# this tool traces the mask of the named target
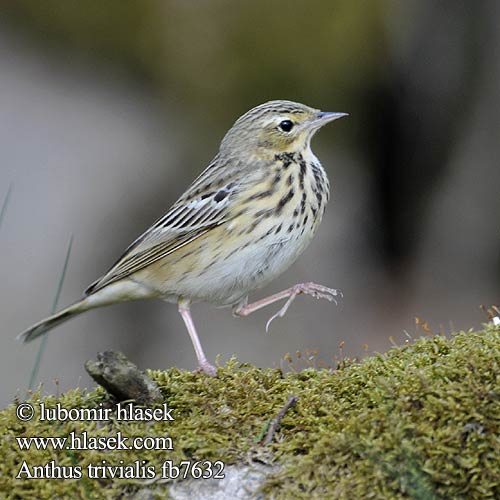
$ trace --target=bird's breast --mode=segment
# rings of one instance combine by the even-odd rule
[[[321,220],[329,194],[328,179],[319,161],[312,154],[306,158],[300,154],[282,154],[278,155],[254,177],[255,181],[246,185],[231,202],[226,221],[155,265],[156,269],[145,278],[150,281],[154,277],[164,276],[156,282],[166,297],[186,296],[193,301],[205,301],[223,305],[234,304],[253,290],[266,285],[288,268],[306,248],[312,239]]]

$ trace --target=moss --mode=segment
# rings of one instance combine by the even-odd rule
[[[7,492],[7,498],[116,498],[129,495],[141,488],[145,481],[136,479],[26,480],[14,479],[23,460],[32,465],[42,465],[54,459],[58,465],[99,464],[105,459],[109,465],[128,464],[141,459],[158,469],[164,460],[192,460],[209,459],[237,463],[257,454],[279,466],[278,472],[268,478],[263,491],[275,498],[408,498],[421,499],[444,498],[500,498],[500,383],[500,328],[489,325],[484,331],[460,333],[448,338],[441,336],[423,338],[403,347],[392,348],[387,354],[374,356],[336,371],[308,368],[298,373],[284,373],[275,369],[260,369],[232,360],[220,370],[217,379],[172,368],[166,372],[154,371],[149,373],[160,386],[168,406],[174,409],[175,420],[150,423],[112,421],[106,422],[41,422],[36,418],[24,424],[15,417],[15,404],[0,412],[0,431],[2,438],[0,469],[0,491]],[[110,436],[120,431],[126,436],[171,436],[174,450],[106,451],[32,450],[20,452],[15,436],[62,436],[86,430],[91,436]],[[100,388],[90,392],[75,389],[57,397],[33,394],[30,401],[52,406],[59,402],[65,408],[91,408],[102,403],[108,404],[106,393]],[[291,394],[299,395],[299,403],[286,413],[273,443],[264,450],[257,442],[269,420],[275,416]],[[164,495],[165,484],[155,483],[149,486],[155,493]]]

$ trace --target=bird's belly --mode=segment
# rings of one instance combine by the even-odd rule
[[[282,240],[265,246],[253,245],[239,251],[226,259],[206,270],[203,276],[188,279],[185,283],[190,289],[190,296],[198,296],[200,300],[207,301],[222,305],[229,305],[237,302],[253,290],[265,286],[290,266],[302,251],[293,241],[283,239]]]
[[[267,234],[262,231],[259,237],[252,233],[246,240],[239,235],[234,237],[225,231],[221,231],[218,245],[214,245],[213,239],[207,240],[201,238],[196,243],[196,248],[192,248],[183,255],[176,255],[175,259],[164,259],[135,274],[134,280],[154,287],[165,300],[175,301],[180,297],[189,298],[191,302],[203,301],[221,305],[232,305],[244,298],[250,291],[265,286],[290,266],[304,250],[312,238],[312,231],[305,231],[294,234]]]
[[[280,240],[264,245],[253,244],[240,250],[226,259],[207,270],[201,281],[196,280],[193,282],[194,288],[201,292],[204,300],[224,305],[234,304],[247,295],[251,291],[265,286],[287,269],[298,257],[309,241],[298,241],[294,238],[281,238]]]

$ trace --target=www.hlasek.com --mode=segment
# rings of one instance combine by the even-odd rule
[[[114,464],[105,459],[97,463],[91,463],[84,467],[77,465],[59,465],[54,459],[42,464],[32,464],[22,460],[16,479],[80,479],[85,475],[91,479],[152,479],[158,477],[162,479],[184,479],[188,478],[203,479],[213,478],[218,479],[224,478],[225,462],[204,460],[194,462],[182,461],[176,464],[171,460],[166,460],[157,466],[144,460],[136,460],[130,463],[120,460]],[[149,408],[135,406],[131,403],[123,404],[119,403],[113,408],[104,407],[101,402],[97,408],[63,408],[60,403],[48,408],[42,401],[38,405],[38,411],[33,404],[25,402],[18,405],[16,409],[17,418],[25,423],[36,417],[41,421],[53,422],[74,421],[132,421],[145,422],[174,421],[173,410],[165,402],[161,407]],[[15,438],[20,451],[33,450],[105,450],[109,451],[122,450],[174,450],[173,440],[168,436],[141,436],[132,438],[124,436],[120,430],[111,435],[93,435],[85,431],[79,433],[72,431],[66,436],[19,436]]]

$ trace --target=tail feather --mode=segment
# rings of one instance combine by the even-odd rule
[[[17,336],[17,340],[24,342],[28,342],[31,341],[72,318],[73,317],[89,309],[86,299],[84,299],[75,303],[55,314],[35,324]]]

